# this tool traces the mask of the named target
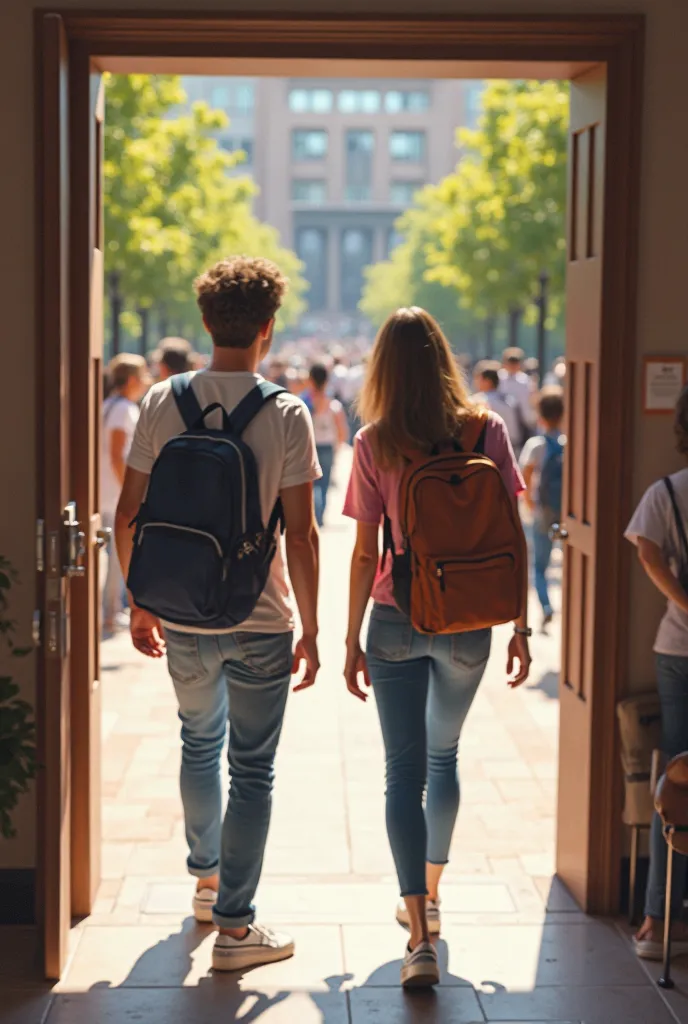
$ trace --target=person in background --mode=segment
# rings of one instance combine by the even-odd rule
[[[516,401],[513,397],[506,395],[500,387],[499,363],[491,361],[484,361],[477,364],[474,374],[474,385],[477,393],[474,400],[480,404],[484,404],[503,419],[515,453],[521,436],[521,430]]]
[[[557,386],[564,387],[566,379],[566,359],[564,355],[555,360],[550,371],[545,375],[544,386]]]
[[[328,494],[337,448],[349,441],[349,429],[344,409],[340,401],[329,396],[328,387],[330,377],[327,367],[323,364],[314,364],[310,370],[307,390],[304,393],[303,398],[312,415],[318,460],[322,471],[322,477],[314,482],[314,497],[317,526],[323,527]]]
[[[158,381],[164,381],[177,374],[184,373],[196,369],[192,347],[187,340],[177,337],[167,337],[162,340],[153,356],[153,361],[156,368]]]
[[[518,454],[528,439],[532,436],[535,431],[536,414],[533,406],[534,384],[523,368],[525,354],[522,349],[513,347],[505,349],[502,359],[502,367],[499,372],[500,390],[504,395],[514,399],[519,425],[518,433],[516,437],[510,435],[515,452]]]
[[[279,358],[275,358],[270,362],[267,377],[271,382],[288,389],[287,366],[285,362]]]
[[[550,564],[553,542],[550,536],[551,527],[560,520],[561,513],[564,447],[566,439],[562,432],[565,409],[562,390],[557,387],[542,390],[538,404],[539,424],[542,434],[530,438],[526,443],[520,456],[520,465],[526,485],[524,499],[533,516],[533,553],[535,584],[543,615],[543,633],[553,620],[553,609],[550,601],[547,580],[547,572]]]
[[[533,387],[537,386],[540,374],[539,367],[539,362],[537,358],[533,357],[524,360],[522,367],[524,373],[529,379]]]
[[[102,408],[100,475],[100,507],[103,526],[114,530],[115,512],[125,474],[126,462],[139,417],[139,403],[150,386],[151,381],[145,359],[139,355],[124,353],[113,358],[107,368],[109,391]],[[117,557],[110,545],[106,572],[104,563],[101,576],[103,633],[106,637],[115,633],[116,629],[128,626],[122,615],[124,582]]]
[[[668,760],[688,749],[688,537],[688,467],[657,481],[646,491],[624,535],[636,546],[640,562],[649,579],[667,600],[667,607],[658,629],[654,646],[657,687],[661,704],[662,732],[661,751]],[[635,938],[636,953],[640,958],[661,961],[663,956],[663,933],[665,910],[667,853],[660,816],[655,813],[652,825],[650,845],[650,866],[646,892],[645,919]],[[674,924],[672,955],[677,956],[688,953],[688,927],[682,919],[688,858],[674,854],[671,899]],[[685,388],[676,407],[675,430],[678,451],[684,460],[688,459],[688,388]]]

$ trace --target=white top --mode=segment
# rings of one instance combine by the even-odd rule
[[[263,522],[267,523],[281,490],[311,482],[321,477],[310,414],[301,398],[285,393],[267,403],[247,428],[243,438],[256,455]],[[142,404],[140,418],[128,460],[129,467],[149,475],[154,462],[165,442],[185,429],[171,390],[171,384],[168,380],[157,384],[149,391]],[[266,587],[249,619],[233,629],[218,631],[170,625],[176,631],[194,633],[234,632],[242,631],[276,634],[294,629],[294,616],[286,578],[282,550],[278,545]],[[253,387],[263,379],[260,375],[247,372],[228,373],[204,370],[194,373],[192,387],[202,409],[217,401],[230,413]],[[208,416],[206,423],[211,427],[221,427],[221,413],[217,410]]]
[[[512,397],[508,396],[502,391],[500,386],[499,390],[488,391],[480,393],[479,397],[489,408],[503,419],[513,447],[517,452],[522,443],[522,430],[517,407],[517,401]]]
[[[664,481],[660,479],[647,490],[636,510],[625,533],[626,538],[635,544],[642,537],[659,545],[676,574],[680,558],[680,541],[669,494]],[[688,615],[670,600],[666,612],[659,626],[653,651],[659,654],[688,657]],[[688,533],[688,468],[670,476],[685,526]]]
[[[536,422],[536,414],[532,404],[532,398],[534,391],[533,383],[526,373],[520,371],[513,375],[504,369],[500,369],[499,374],[499,391],[504,395],[511,397],[515,402],[518,410],[517,415],[519,419],[518,431],[514,437],[509,430],[512,445],[516,448],[520,448],[524,442],[523,432],[521,424],[526,424],[531,430],[535,428]]]
[[[331,399],[327,408],[323,412],[312,411],[312,415],[316,445],[326,447],[336,447],[339,440],[339,433],[337,423],[337,417],[343,410],[341,403],[335,399]]]
[[[131,446],[139,416],[139,407],[122,395],[116,394],[107,398],[103,404],[102,415],[100,474],[100,504],[101,512],[110,517],[114,516],[121,489],[121,483],[114,470],[111,459],[111,439],[113,430],[122,430],[125,435],[123,454],[125,462]]]

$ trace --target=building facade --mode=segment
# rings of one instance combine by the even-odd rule
[[[195,77],[183,79],[190,101],[201,99],[226,112],[231,122],[217,137],[227,151],[244,150],[247,159],[238,169],[252,175],[260,189],[255,208],[260,218],[277,228],[284,243],[299,254],[309,286],[308,310],[299,326],[301,333],[338,337],[369,332],[370,326],[358,311],[366,265],[385,259],[399,239],[394,225],[418,189],[447,175],[457,163],[456,128],[474,123],[482,82],[452,80],[267,78],[255,79]]]

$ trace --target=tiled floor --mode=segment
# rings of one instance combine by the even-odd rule
[[[382,750],[374,704],[364,706],[347,695],[340,676],[346,608],[347,561],[352,541],[351,528],[337,518],[323,535],[322,676],[315,690],[291,698],[279,758],[273,823],[258,902],[262,920],[293,932],[298,948],[293,960],[248,972],[242,977],[213,977],[209,968],[213,929],[196,925],[188,912],[193,883],[184,875],[185,847],[177,785],[179,755],[178,724],[165,666],[140,659],[123,636],[103,647],[103,880],[93,915],[74,929],[72,960],[59,987],[51,991],[24,969],[31,932],[6,934],[8,953],[0,959],[0,1024],[209,1024],[218,1020],[248,1024],[478,1024],[488,1021],[564,1024],[670,1024],[688,1019],[688,970],[677,969],[678,989],[666,998],[633,955],[626,933],[614,924],[586,919],[552,876],[556,787],[558,637],[535,637],[533,679],[521,690],[511,694],[503,683],[507,632],[498,632],[488,672],[466,726],[461,757],[463,803],[444,890],[444,929],[438,944],[443,982],[433,995],[407,997],[397,987],[405,937],[393,920],[396,885],[384,827]]]

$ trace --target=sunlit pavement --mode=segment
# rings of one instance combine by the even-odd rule
[[[553,876],[557,757],[559,627],[533,639],[533,677],[520,691],[510,692],[504,683],[508,629],[498,630],[488,671],[466,725],[461,750],[462,806],[443,893],[443,932],[438,944],[443,982],[434,995],[403,997],[397,985],[405,935],[393,920],[397,891],[384,825],[382,748],[374,702],[364,706],[347,694],[341,677],[352,527],[337,514],[342,502],[342,487],[332,492],[330,522],[322,537],[322,674],[315,689],[291,697],[279,755],[273,821],[258,902],[261,921],[291,931],[298,945],[294,959],[234,976],[211,976],[212,928],[194,924],[189,908],[194,883],[184,874],[185,846],[178,789],[179,742],[175,703],[165,666],[138,657],[125,634],[103,644],[103,879],[92,917],[74,927],[71,960],[61,985],[51,992],[17,967],[35,937],[17,928],[3,935],[9,954],[0,959],[0,1024],[91,1024],[144,1021],[148,1024],[209,1024],[217,1019],[265,1024],[363,1024],[470,1024],[487,1021],[555,1022],[563,1024],[655,1024],[688,1019],[688,972],[676,971],[679,989],[666,1001],[633,953],[623,926],[585,918]],[[553,595],[560,607],[559,569],[555,567]]]

